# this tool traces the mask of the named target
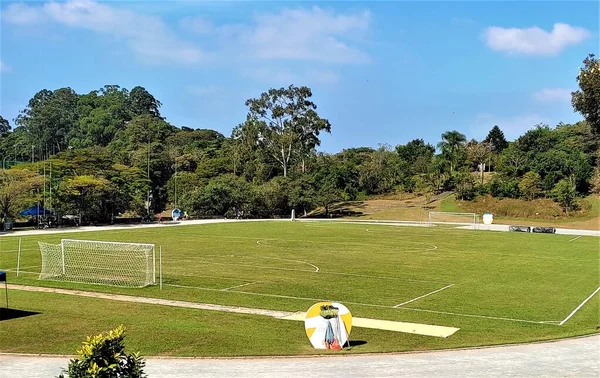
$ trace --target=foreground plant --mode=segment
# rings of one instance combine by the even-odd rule
[[[69,361],[68,369],[58,376],[58,378],[65,378],[64,373],[70,378],[142,378],[146,377],[142,370],[145,366],[145,362],[141,356],[136,352],[129,354],[125,353],[124,340],[124,333],[125,329],[123,325],[119,325],[118,327],[104,334],[100,334],[93,336],[88,336],[82,344],[81,348],[77,351],[78,357]]]

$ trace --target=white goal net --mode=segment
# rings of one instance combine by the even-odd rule
[[[62,239],[60,244],[50,244],[38,241],[41,253],[42,265],[39,279],[47,279],[74,282],[90,283],[129,287],[142,287],[155,284],[155,272],[156,268],[155,249],[154,244],[145,244]]]
[[[474,213],[452,212],[438,212],[430,211],[428,214],[428,224],[430,227],[436,224],[444,224],[464,226],[468,226],[469,228],[476,229],[479,227],[479,217]]]

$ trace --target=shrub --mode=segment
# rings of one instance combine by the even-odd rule
[[[562,205],[567,213],[571,210],[576,210],[577,208],[576,197],[577,193],[574,184],[570,180],[566,179],[562,179],[555,185],[551,193],[555,200]]]
[[[126,354],[124,346],[124,334],[125,328],[121,324],[120,326],[106,333],[88,337],[82,344],[81,348],[77,352],[78,358],[70,360],[68,369],[62,371],[70,378],[145,378],[146,376],[142,370],[145,365],[145,361],[140,357],[139,353]],[[60,374],[57,378],[64,378],[64,374]]]

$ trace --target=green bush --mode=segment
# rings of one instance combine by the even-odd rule
[[[64,373],[70,378],[142,378],[147,377],[143,372],[145,362],[139,353],[126,354],[124,344],[124,334],[125,328],[121,324],[120,326],[106,333],[88,337],[82,344],[81,348],[77,352],[78,358],[70,360],[67,370],[63,370],[63,374],[59,374],[58,378],[65,378]]]

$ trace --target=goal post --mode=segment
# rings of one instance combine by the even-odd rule
[[[53,244],[38,242],[40,249],[42,261],[42,266],[39,279],[46,279],[127,287],[143,287],[156,284],[156,253],[154,244],[129,243],[67,239],[62,239],[60,244]]]
[[[437,223],[444,224],[450,224],[459,225],[470,226],[474,229],[479,229],[479,218],[476,213],[458,212],[442,212],[430,211],[428,214],[428,226],[431,227]]]

